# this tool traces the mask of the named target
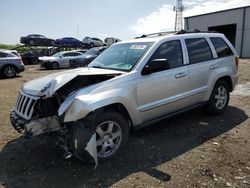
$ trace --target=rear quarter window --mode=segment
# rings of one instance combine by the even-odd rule
[[[0,52],[0,58],[4,58],[9,56],[8,55],[7,53]]]
[[[209,45],[206,39],[204,38],[194,38],[190,39],[185,39],[186,44],[188,51],[189,59],[189,63],[192,64],[198,63],[206,61],[213,59],[212,53]]]
[[[213,44],[217,54],[218,58],[226,57],[229,56],[233,55],[233,53],[229,46],[227,44],[224,40],[225,39],[223,39],[219,37],[210,37],[210,39],[212,43]]]

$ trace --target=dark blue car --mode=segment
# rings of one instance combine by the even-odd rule
[[[79,40],[72,37],[66,37],[64,38],[58,39],[56,40],[56,44],[57,46],[70,47],[82,47],[84,44],[80,41]]]

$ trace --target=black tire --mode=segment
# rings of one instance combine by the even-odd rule
[[[15,67],[11,65],[7,65],[3,67],[2,72],[3,76],[7,78],[11,78],[16,76],[17,72],[17,71],[16,67]]]
[[[208,110],[209,114],[215,115],[219,115],[223,113],[227,108],[230,96],[228,83],[223,80],[218,80],[220,81],[217,81],[214,87],[211,95],[209,101],[208,106]]]
[[[59,66],[58,62],[52,62],[51,67],[51,69],[58,69],[59,67]]]
[[[94,43],[90,43],[90,48],[93,48],[94,47]]]
[[[128,122],[120,113],[112,111],[106,111],[108,112],[99,113],[92,116],[90,120],[88,120],[93,128],[93,130],[86,129],[86,125],[87,124],[83,123],[84,119],[77,121],[74,126],[73,142],[77,138],[78,140],[78,146],[73,148],[73,152],[76,157],[85,163],[94,164],[94,159],[90,155],[85,149],[86,146],[92,135],[96,132],[96,141],[97,145],[98,161],[100,162],[108,160],[108,159],[116,157],[122,151],[123,151],[127,144],[129,136],[129,127]],[[104,130],[106,122],[107,124],[107,130],[103,132],[103,136],[101,137],[98,132],[101,125]],[[109,139],[112,139],[112,143],[117,143],[116,147],[111,148],[111,143],[109,147],[105,144],[109,144]],[[114,123],[111,129],[111,136],[108,132],[109,127],[112,122],[116,122]],[[115,135],[119,135],[118,133],[120,131],[120,137],[111,138],[113,134]],[[105,147],[104,151],[104,155],[102,155],[102,147]],[[74,147],[75,143],[73,143]],[[119,128],[117,126],[118,124]]]

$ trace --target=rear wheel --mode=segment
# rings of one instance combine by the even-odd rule
[[[219,80],[215,85],[211,95],[210,98],[208,106],[208,110],[210,114],[218,115],[223,113],[226,109],[227,108],[230,96],[229,92],[229,88],[228,84],[224,81],[223,80]]]
[[[103,161],[107,160],[116,156],[124,149],[127,144],[129,135],[129,129],[128,124],[125,118],[120,114],[116,112],[110,111],[109,112],[105,112],[101,114],[94,118],[92,126],[95,127],[93,132],[92,134],[96,133],[96,142],[97,156],[99,161]],[[74,154],[76,154],[76,157],[85,162],[90,163],[94,163],[93,159],[84,148],[87,143],[79,143],[79,144],[84,147],[80,147],[74,148]],[[86,132],[83,130],[81,136],[82,134],[82,137],[86,136]],[[76,122],[75,129],[75,130],[78,129],[78,133],[79,135],[79,131],[77,123]]]
[[[6,65],[3,69],[3,75],[8,78],[11,78],[16,76],[17,72],[17,71],[15,67],[11,65]]]

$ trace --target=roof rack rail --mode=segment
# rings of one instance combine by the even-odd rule
[[[178,34],[184,34],[197,33],[216,33],[218,32],[213,30],[209,31],[203,31],[196,29],[193,31],[191,31],[181,30],[175,33]]]
[[[176,34],[176,35],[180,34],[184,34],[199,33],[217,33],[217,31],[201,31],[197,29],[193,30],[195,31],[188,31],[184,30],[176,31],[172,31],[160,32],[148,34],[144,34],[138,37],[135,37],[135,39],[144,38],[152,36],[161,36],[171,34]]]
[[[146,34],[144,34],[140,36],[135,38],[136,39],[141,38],[145,38],[151,36],[159,36],[171,34],[175,34],[177,32],[175,31],[163,31],[165,32],[161,32]]]

